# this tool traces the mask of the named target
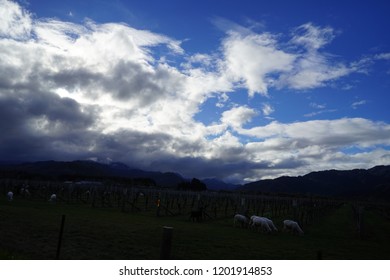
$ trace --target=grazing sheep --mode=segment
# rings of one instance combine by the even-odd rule
[[[304,235],[304,234],[303,230],[302,230],[297,222],[290,220],[284,220],[283,223],[284,227],[283,228],[284,231],[288,231],[294,233],[292,234]]]
[[[12,201],[13,199],[13,195],[14,195],[12,191],[10,191],[7,193],[7,197],[8,201]]]
[[[249,219],[245,216],[240,214],[236,214],[234,217],[234,219],[233,224],[235,228],[236,224],[238,224],[242,227],[248,227],[249,221]]]
[[[249,224],[252,228],[255,227],[254,222],[255,218],[261,218],[259,219],[263,220],[264,225],[262,225],[260,226],[268,232],[277,231],[279,231],[278,230],[271,219],[265,217],[255,216],[255,215],[251,217]],[[259,225],[258,223],[257,226]]]
[[[278,231],[278,230],[274,224],[273,221],[265,217],[261,217],[264,218],[267,222],[272,231]]]
[[[259,228],[260,228],[260,230],[264,231],[268,233],[269,233],[272,231],[267,220],[263,217],[256,216],[252,216],[250,220],[250,224],[252,229]]]
[[[57,198],[56,194],[52,194],[49,200],[49,202],[54,203],[56,202]]]
[[[249,227],[252,228],[253,228],[254,225],[253,224],[254,219],[259,217],[260,216],[252,215],[250,218],[249,223]]]

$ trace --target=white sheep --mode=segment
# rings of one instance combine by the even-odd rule
[[[283,230],[292,232],[292,233],[300,235],[304,235],[304,234],[303,230],[302,230],[297,222],[290,220],[284,220],[283,222],[284,228],[283,226]]]
[[[236,214],[234,217],[234,219],[233,223],[235,227],[237,223],[238,224],[242,227],[247,227],[249,223],[249,219],[245,216],[240,214]]]
[[[57,198],[56,194],[52,194],[49,200],[49,202],[54,203],[56,202]]]
[[[12,201],[13,199],[13,195],[14,195],[12,191],[10,191],[7,193],[7,197],[8,201]]]
[[[250,220],[250,224],[252,229],[257,228],[259,228],[264,231],[268,233],[272,231],[267,220],[263,217],[256,216],[252,216]]]
[[[254,220],[254,219],[259,218],[259,216],[253,215],[250,217],[249,225],[252,229],[254,225],[253,226]]]
[[[264,218],[266,220],[269,226],[272,230],[273,231],[278,231],[278,230],[274,224],[273,221],[265,217],[261,217]]]

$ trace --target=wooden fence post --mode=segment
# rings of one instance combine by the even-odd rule
[[[58,260],[60,255],[60,251],[62,242],[63,234],[65,219],[65,215],[62,215],[61,225],[59,235],[56,254],[56,259]]]
[[[173,227],[169,227],[165,226],[163,228],[163,232],[162,239],[160,255],[160,259],[165,260],[167,260],[171,258],[171,251],[172,239]]]

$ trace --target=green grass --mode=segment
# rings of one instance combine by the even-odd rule
[[[324,259],[390,259],[390,245],[388,241],[390,234],[390,222],[373,211],[365,211],[365,232],[363,240],[355,232],[350,205],[345,205],[323,217],[320,223],[305,227],[305,236],[296,236],[282,232],[268,235],[232,226],[232,218],[217,219],[196,223],[189,221],[187,215],[156,217],[153,211],[145,212],[123,213],[117,208],[92,208],[87,205],[69,205],[62,203],[55,205],[40,201],[14,201],[10,203],[1,198],[0,203],[0,259],[55,259],[62,213],[66,216],[61,255],[61,259],[158,259],[160,255],[160,247],[163,226],[173,226],[172,258],[177,259],[315,259],[320,250]],[[281,218],[273,221],[281,228]]]

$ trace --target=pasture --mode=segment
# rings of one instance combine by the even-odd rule
[[[219,213],[214,217],[209,217],[199,222],[190,221],[188,210],[182,208],[173,215],[169,215],[175,208],[163,210],[157,216],[156,205],[150,204],[148,210],[141,211],[140,207],[146,203],[131,205],[127,208],[110,206],[104,207],[93,207],[88,203],[67,203],[61,200],[54,204],[42,199],[28,199],[16,198],[10,203],[5,195],[0,198],[0,259],[55,259],[62,214],[66,216],[60,259],[138,259],[142,260],[159,259],[163,225],[173,227],[173,235],[171,255],[173,259],[357,259],[390,259],[390,221],[380,214],[376,208],[368,208],[364,212],[364,234],[358,234],[351,203],[344,202],[327,210],[319,219],[304,226],[305,236],[292,235],[281,230],[284,213],[271,213],[269,209],[265,209],[265,214],[272,218],[279,231],[273,235],[233,226],[233,207],[229,206],[226,216]],[[220,212],[224,213],[226,209],[223,201]]]

